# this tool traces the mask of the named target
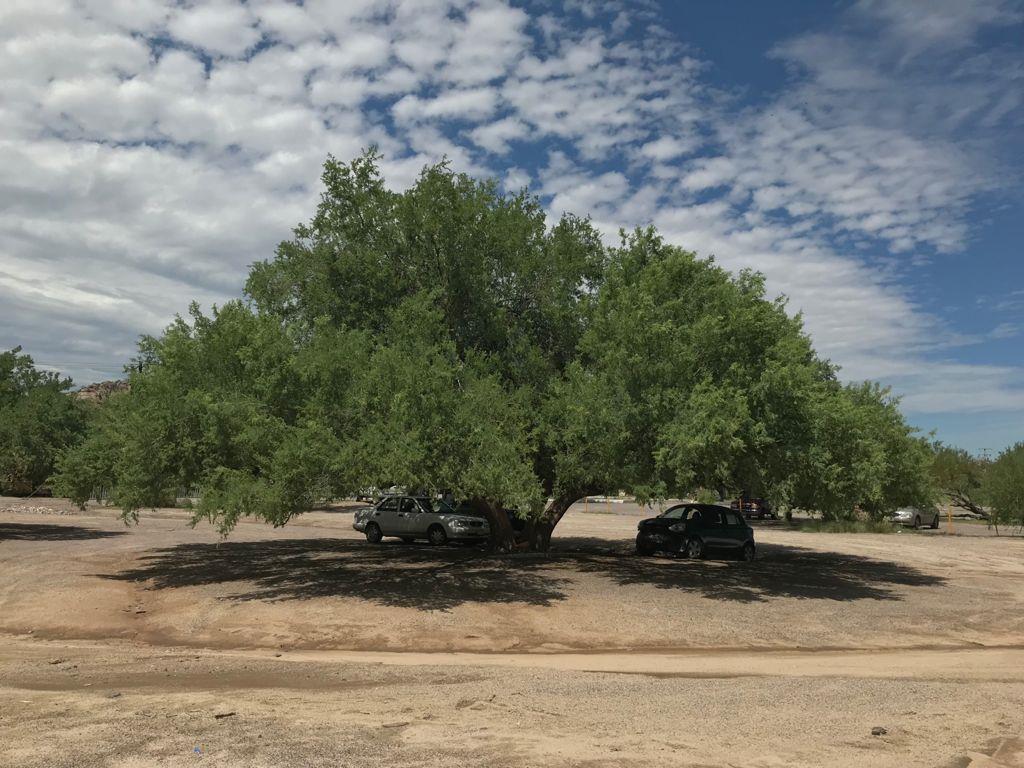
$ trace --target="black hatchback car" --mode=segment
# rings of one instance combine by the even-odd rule
[[[704,557],[712,552],[730,553],[750,562],[756,555],[754,532],[739,513],[717,505],[684,503],[671,507],[658,516],[641,521],[638,525],[636,548],[639,555],[651,555],[658,551],[672,553],[694,558]]]

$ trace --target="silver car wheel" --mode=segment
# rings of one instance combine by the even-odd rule
[[[447,535],[442,526],[435,524],[428,529],[428,539],[431,545],[438,546],[444,545],[447,541]]]
[[[372,522],[367,524],[365,532],[366,538],[369,543],[374,544],[380,543],[383,537],[380,527],[376,523]]]

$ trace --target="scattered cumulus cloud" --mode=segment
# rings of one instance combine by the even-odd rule
[[[86,381],[110,376],[132,353],[137,332],[157,332],[194,297],[206,306],[238,295],[249,263],[267,256],[315,206],[320,165],[328,153],[347,159],[373,143],[382,150],[387,184],[400,189],[413,181],[423,165],[446,157],[455,169],[498,178],[507,190],[530,185],[553,214],[589,214],[611,243],[621,228],[655,223],[670,241],[716,258],[728,268],[756,267],[803,317],[820,350],[842,365],[848,378],[879,378],[905,395],[905,406],[920,412],[1024,411],[1024,378],[1018,368],[957,363],[942,356],[970,338],[920,308],[902,279],[910,271],[965,248],[972,234],[970,213],[979,195],[1001,192],[1018,149],[1024,115],[1024,64],[1018,51],[977,46],[979,34],[1024,22],[1020,3],[992,0],[915,3],[863,0],[848,7],[835,30],[816,30],[779,42],[769,53],[791,72],[788,87],[754,107],[708,86],[706,62],[660,27],[657,4],[596,0],[513,3],[496,0],[262,0],[209,2],[10,0],[0,8],[0,302],[5,308],[0,345],[22,344],[39,359]],[[986,334],[991,340],[1015,337],[1020,325],[1011,317]],[[1012,311],[1021,297],[1009,294],[991,302]]]
[[[1013,0],[859,0],[854,7],[855,13],[869,21],[879,21],[885,35],[897,40],[912,52],[919,52],[936,45],[947,47],[960,48],[973,44],[979,31],[987,27],[1015,25],[1024,21],[1024,8]]]
[[[431,99],[422,99],[414,95],[405,95],[392,106],[392,114],[401,122],[417,122],[426,119],[456,119],[472,121],[479,121],[492,115],[496,107],[498,95],[494,89],[486,87],[469,88],[448,90]]]
[[[515,117],[507,117],[494,122],[478,126],[469,132],[470,138],[476,145],[489,152],[496,155],[505,155],[511,150],[510,142],[525,138],[530,132],[529,126],[521,120]]]
[[[219,56],[239,56],[259,41],[260,33],[256,28],[255,19],[246,5],[228,0],[223,2],[196,4],[175,9],[168,20],[167,31],[176,39],[202,49],[211,54]]]

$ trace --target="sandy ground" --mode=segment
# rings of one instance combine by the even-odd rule
[[[1024,540],[931,532],[878,535],[809,534],[767,526],[758,530],[759,558],[755,563],[635,558],[630,545],[641,510],[618,506],[572,509],[556,534],[556,552],[500,558],[465,547],[369,546],[353,531],[346,510],[310,513],[281,530],[245,522],[224,542],[209,527],[190,528],[182,510],[157,510],[127,529],[108,508],[78,513],[59,500],[0,500],[0,766],[224,765],[597,766],[905,766],[1024,765],[1024,651]]]

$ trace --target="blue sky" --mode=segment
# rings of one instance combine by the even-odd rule
[[[239,294],[249,263],[265,257],[315,205],[319,167],[328,152],[346,159],[372,143],[381,147],[388,184],[404,188],[423,165],[447,156],[456,168],[536,191],[554,218],[566,211],[590,216],[611,242],[618,228],[654,223],[671,242],[716,258],[729,269],[754,268],[801,313],[818,349],[839,364],[846,379],[877,379],[899,391],[912,423],[974,451],[997,450],[1024,437],[1024,263],[1020,253],[1024,224],[1024,4],[1019,0],[850,0],[843,2],[678,2],[447,0],[213,0],[201,3],[154,0],[8,0],[0,10],[0,346],[21,345],[42,364],[69,372],[78,383],[114,377],[132,353],[139,332],[156,333],[195,298],[207,306]]]
[[[950,334],[963,334],[963,344],[945,354],[928,356],[932,360],[947,359],[970,365],[1018,367],[1024,359],[1020,334],[1024,321],[1024,294],[1013,294],[1024,287],[1024,200],[1020,176],[1024,154],[1019,107],[1024,97],[1024,28],[1021,24],[1021,5],[962,3],[962,31],[970,27],[971,11],[980,16],[993,7],[1007,12],[1006,22],[978,28],[969,44],[958,50],[954,66],[968,57],[1005,51],[1018,70],[1007,84],[1019,111],[994,132],[993,140],[1003,164],[1005,186],[975,200],[970,212],[971,229],[962,247],[944,258],[926,253],[930,261],[901,278],[900,285],[923,311],[948,320]],[[800,79],[772,52],[780,42],[811,34],[835,34],[849,26],[849,17],[856,4],[805,1],[770,3],[662,3],[663,24],[682,40],[695,47],[700,58],[710,63],[706,80],[740,95],[746,104],[770,103]],[[978,451],[994,451],[1024,438],[1024,416],[1012,411],[957,409],[955,400],[945,412],[910,411],[913,421],[927,430],[935,429],[940,437]],[[950,64],[926,59],[925,66],[934,66],[934,79],[943,78]],[[927,16],[927,6],[911,3],[893,4]],[[916,95],[908,90],[895,95],[912,103]]]

